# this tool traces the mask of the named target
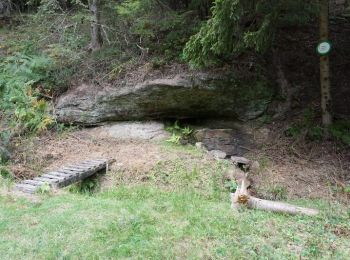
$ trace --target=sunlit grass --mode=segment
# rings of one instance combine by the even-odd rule
[[[350,239],[345,233],[350,231],[349,216],[341,205],[330,205],[321,201],[303,201],[298,204],[315,205],[324,212],[318,217],[314,218],[299,216],[295,217],[244,209],[237,217],[231,212],[228,195],[224,195],[226,199],[204,196],[190,190],[165,191],[153,185],[138,185],[132,187],[122,186],[93,196],[74,194],[67,194],[45,198],[42,203],[31,203],[25,200],[8,197],[0,197],[0,250],[3,259],[48,259],[68,257],[85,259],[98,258],[134,258],[139,259],[152,258],[214,258],[239,259],[269,258],[280,259],[304,257],[315,258],[332,258],[345,259],[350,253],[349,245]]]

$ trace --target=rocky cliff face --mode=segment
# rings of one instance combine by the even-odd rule
[[[107,121],[172,118],[225,117],[247,120],[255,118],[262,114],[271,100],[273,92],[267,83],[250,79],[241,83],[234,80],[232,76],[220,76],[201,73],[194,75],[178,75],[172,78],[158,79],[141,83],[134,86],[112,86],[100,87],[88,85],[83,85],[68,92],[59,98],[56,105],[56,112],[59,122],[65,122],[92,125]]]

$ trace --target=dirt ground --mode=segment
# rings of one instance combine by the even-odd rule
[[[280,197],[295,198],[302,198],[336,200],[348,202],[350,198],[349,192],[344,192],[346,188],[350,186],[350,152],[349,148],[333,141],[309,142],[302,138],[298,139],[287,138],[283,135],[284,129],[282,125],[270,126],[270,134],[267,142],[258,149],[250,152],[248,156],[252,159],[260,162],[261,170],[256,174],[251,175],[255,191],[262,197],[273,199]]]
[[[109,136],[103,127],[68,130],[61,134],[53,133],[48,133],[40,137],[23,141],[16,143],[15,159],[13,164],[9,166],[18,179],[33,177],[45,171],[58,169],[63,166],[83,161],[87,159],[106,158],[117,159],[111,167],[111,171],[104,179],[104,186],[116,185],[114,180],[121,174],[132,182],[139,182],[144,181],[145,176],[161,162],[182,159],[186,164],[199,163],[203,160],[216,161],[208,155],[201,157],[195,156],[184,149],[166,149],[164,142],[160,140],[122,139]],[[295,142],[287,143],[282,137],[271,134],[270,138],[260,147],[249,152],[246,156],[251,159],[259,162],[260,170],[249,173],[249,177],[253,182],[252,188],[255,194],[262,198],[281,200],[288,199],[304,198],[334,200],[346,203],[350,198],[349,193],[344,192],[344,188],[350,186],[350,164],[349,153],[342,151],[332,143],[313,144],[306,147]]]

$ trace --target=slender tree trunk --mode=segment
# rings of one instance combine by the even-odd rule
[[[331,105],[331,92],[330,73],[329,58],[329,54],[320,57],[320,75],[321,97],[322,121],[323,125],[327,126],[332,124]],[[329,22],[329,0],[320,0],[320,21],[319,19],[320,25],[320,41],[324,41],[328,40],[329,34],[329,30],[328,26]]]
[[[91,29],[91,39],[90,48],[94,51],[100,49],[103,43],[102,32],[101,24],[100,11],[100,1],[102,0],[90,0],[90,11],[92,16]]]

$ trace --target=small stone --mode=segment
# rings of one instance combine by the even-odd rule
[[[189,142],[187,139],[181,138],[180,141],[181,146],[182,145],[186,145],[190,143]]]
[[[224,159],[228,156],[227,155],[225,152],[217,150],[211,150],[213,151],[209,151],[209,154],[212,156],[216,159]]]
[[[252,162],[248,159],[244,157],[232,156],[231,159],[234,162],[232,163],[239,164],[250,165],[251,163]]]

